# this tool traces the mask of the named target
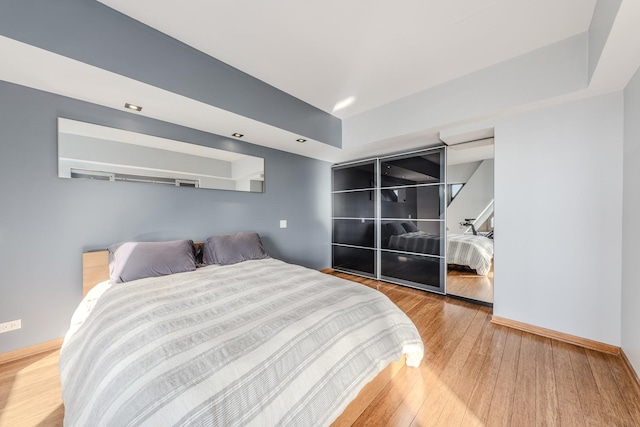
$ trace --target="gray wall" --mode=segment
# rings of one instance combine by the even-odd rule
[[[201,240],[211,235],[253,229],[262,235],[267,251],[276,258],[318,269],[330,266],[330,164],[323,162],[234,140],[11,84],[0,81],[0,322],[22,318],[22,330],[0,334],[0,353],[64,336],[71,314],[82,297],[81,254],[85,250],[103,249],[111,243],[128,240],[152,241],[187,238]],[[244,153],[265,158],[266,192],[261,194],[171,187],[149,184],[117,183],[57,178],[57,120],[58,116]],[[288,219],[288,229],[279,229],[279,219]]]
[[[482,161],[473,161],[473,162],[451,165],[447,165],[447,183],[466,183],[480,165]]]
[[[623,0],[597,0],[589,29],[589,44],[588,48],[589,54],[589,78],[590,80],[599,61],[614,22],[621,4]]]
[[[120,74],[283,129],[338,147],[342,144],[341,120],[286,93],[112,9],[94,0],[2,0],[0,4],[0,34],[7,37]]]
[[[623,180],[622,259],[622,311],[621,322],[622,348],[637,372],[640,373],[640,334],[637,329],[640,324],[640,281],[638,277],[638,260],[640,256],[640,247],[637,243],[640,239],[640,229],[638,225],[640,218],[640,167],[640,119],[640,70],[638,70],[624,91],[624,110]]]
[[[622,210],[623,100],[620,92],[521,113],[495,122],[495,244],[494,315],[613,345],[620,346]]]
[[[470,228],[459,226],[468,218],[476,218],[475,224],[478,228],[483,224],[490,212],[486,211],[494,199],[494,159],[483,160],[466,182],[465,186],[462,188],[447,208],[447,224],[448,234],[463,234]]]

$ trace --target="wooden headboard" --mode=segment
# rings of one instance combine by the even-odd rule
[[[82,254],[83,284],[83,297],[97,284],[109,279],[108,251],[104,250],[105,251],[86,252]]]
[[[104,281],[109,280],[110,277],[108,261],[108,253],[107,249],[102,251],[84,252],[82,255],[83,283],[83,296],[85,296],[95,285]],[[200,249],[202,243],[200,242],[193,243],[197,249]]]

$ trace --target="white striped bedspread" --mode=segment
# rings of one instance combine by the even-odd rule
[[[467,266],[476,271],[478,275],[486,276],[490,271],[494,253],[493,240],[483,236],[463,234],[464,235],[447,235],[447,263]]]
[[[391,362],[400,360],[405,353],[408,366],[418,366],[423,356],[423,343],[415,326],[408,317],[383,294],[371,288],[312,270],[273,259],[265,259],[224,266],[209,266],[190,272],[111,285],[106,282],[95,287],[76,310],[60,354],[60,370],[65,410],[65,426],[321,426],[331,424],[357,395],[360,390]]]
[[[478,275],[487,275],[491,269],[491,265],[494,253],[493,246],[493,240],[483,236],[466,234],[460,235],[452,235],[447,235],[447,247],[446,258],[448,264],[455,264],[469,267],[477,272]],[[403,251],[436,255],[440,254],[441,237],[437,234],[420,232],[414,232],[391,236],[389,243],[389,248]]]
[[[441,236],[438,234],[428,233],[419,231],[390,236],[389,244],[389,248],[409,252],[433,255],[441,255]]]

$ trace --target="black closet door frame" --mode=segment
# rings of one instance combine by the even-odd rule
[[[334,270],[373,279],[378,279],[378,264],[377,232],[378,234],[377,203],[375,198],[379,195],[377,191],[379,171],[378,170],[378,162],[376,158],[370,158],[333,165],[332,170],[332,203],[331,209],[332,213],[332,240],[331,244],[332,250],[332,267]],[[356,221],[354,220],[373,221],[375,237],[371,248],[334,242],[334,227],[335,221]],[[351,193],[356,192],[372,192],[374,201],[373,217],[351,217],[335,216],[335,202],[334,198],[336,194]],[[362,165],[367,165],[371,164],[374,166],[372,186],[368,187],[359,186],[354,188],[335,190],[335,170]],[[374,264],[372,273],[352,269],[344,267],[336,267],[334,263],[336,251],[341,250],[335,248],[349,249],[361,252],[372,251],[373,255]]]
[[[375,273],[373,278],[387,282],[434,293],[445,295],[446,291],[447,266],[446,259],[447,244],[446,233],[446,219],[447,214],[446,203],[448,190],[446,185],[447,161],[446,144],[407,152],[396,153],[378,157],[337,164],[332,167],[332,237],[333,233],[334,216],[333,195],[342,192],[346,192],[350,190],[334,191],[334,177],[333,170],[367,163],[374,162],[374,173],[375,213],[374,217],[375,237],[374,247],[375,255]],[[436,221],[445,225],[440,227],[440,233],[444,243],[441,256],[432,256],[406,252],[407,256],[414,256],[436,258],[440,260],[440,286],[415,283],[397,278],[382,275],[382,260],[383,252],[388,253],[394,252],[399,253],[405,253],[401,251],[386,250],[382,248],[382,234],[381,230],[382,222],[382,173],[381,166],[382,162],[397,158],[409,157],[413,155],[417,156],[426,153],[440,151],[441,170],[443,175],[438,183],[428,185],[441,187],[440,200],[443,207],[442,218]],[[334,243],[332,238],[332,265],[334,270],[369,278],[373,277],[365,272],[360,272],[349,269],[337,268],[333,265],[333,248],[338,245]],[[352,191],[365,191],[361,189]]]
[[[376,274],[376,279],[382,281],[429,292],[446,295],[446,281],[447,275],[446,252],[447,248],[446,235],[446,206],[447,188],[446,184],[447,162],[447,157],[446,145],[437,145],[439,146],[381,156],[376,159],[377,166],[376,209],[377,235],[378,239],[377,243]],[[419,256],[425,258],[436,258],[440,260],[439,282],[441,286],[421,284],[389,276],[382,275],[382,259],[383,253],[406,253],[401,251],[386,250],[382,247],[381,236],[382,221],[386,219],[382,217],[382,200],[381,193],[384,188],[388,188],[382,186],[382,163],[397,158],[410,157],[440,151],[441,170],[442,176],[437,184],[435,183],[430,185],[436,185],[442,188],[440,196],[440,204],[444,203],[442,217],[437,222],[444,224],[444,228],[440,227],[440,233],[444,243],[441,256],[435,257],[406,252],[407,256]]]

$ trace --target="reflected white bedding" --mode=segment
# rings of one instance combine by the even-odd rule
[[[493,240],[483,236],[466,234],[462,235],[447,235],[447,263],[467,266],[475,270],[480,275],[486,276],[490,271],[494,253]]]
[[[480,275],[487,275],[490,271],[494,253],[493,246],[493,240],[483,236],[467,234],[460,235],[452,234],[447,236],[447,248],[446,255],[447,263],[466,266],[474,270]],[[417,253],[421,253],[433,255],[440,255],[441,238],[440,235],[418,231],[391,236],[389,243],[389,247],[393,249]]]
[[[365,286],[273,259],[244,262],[228,266],[209,266],[191,272],[112,285],[105,282],[94,288],[76,310],[60,356],[60,364],[66,426],[92,426],[283,425],[314,426],[329,425],[368,382],[389,363],[400,359],[405,353],[408,366],[417,366],[423,357],[423,343],[412,321],[384,295]]]

